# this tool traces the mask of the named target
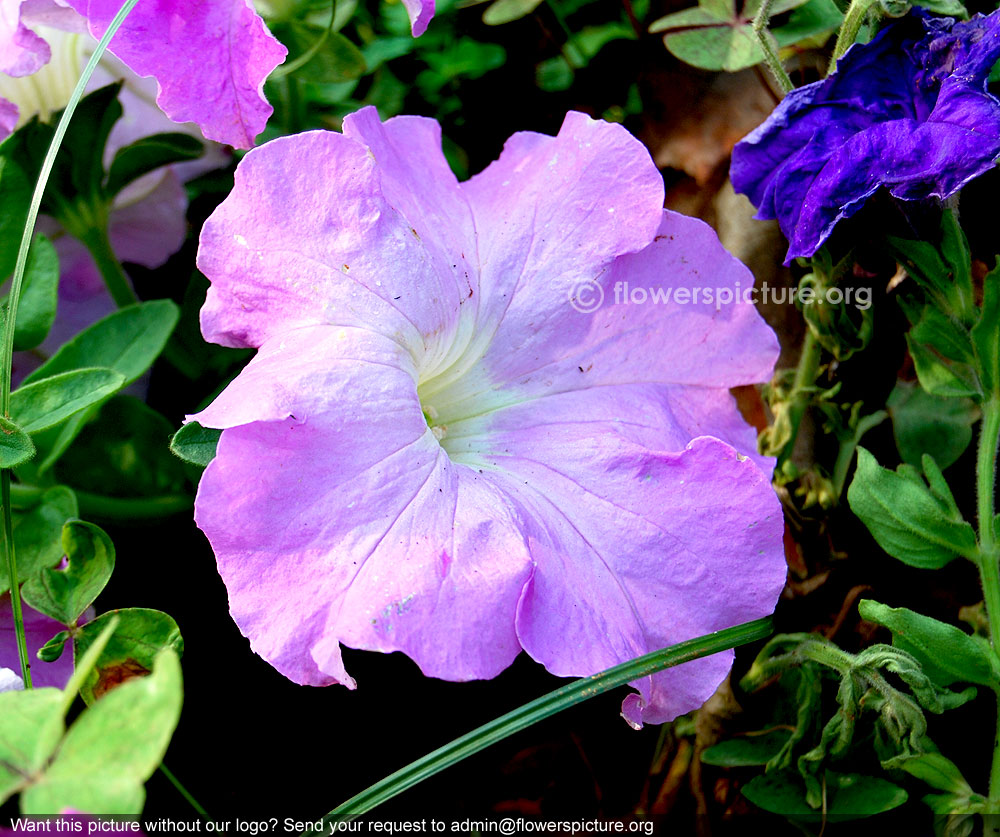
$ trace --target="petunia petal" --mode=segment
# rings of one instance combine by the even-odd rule
[[[498,160],[462,186],[472,206],[477,230],[481,293],[476,322],[478,348],[470,346],[469,357],[481,355],[487,348],[505,358],[497,358],[511,378],[534,363],[538,350],[548,353],[575,343],[579,329],[579,316],[569,303],[575,285],[598,279],[615,257],[642,249],[653,239],[661,220],[664,189],[662,179],[645,148],[620,126],[593,120],[583,114],[570,112],[556,137],[527,133],[511,136]],[[516,353],[508,352],[511,346],[520,347]]]
[[[435,0],[402,0],[403,6],[405,7],[411,22],[411,29],[413,37],[418,37],[425,32],[435,12]]]
[[[196,503],[196,519],[211,541],[229,591],[232,614],[256,651],[294,681],[316,685],[338,682],[354,686],[341,661],[339,644],[380,651],[404,650],[427,674],[456,680],[494,676],[510,663],[520,648],[513,627],[514,608],[532,568],[515,519],[516,510],[475,470],[452,463],[438,445],[421,412],[410,358],[392,340],[357,329],[318,327],[298,330],[263,346],[257,358],[208,410],[194,418],[211,426],[226,426],[215,458],[204,474]],[[261,502],[275,511],[261,516]],[[287,382],[275,391],[275,379]]]
[[[7,691],[14,691],[23,689],[23,680],[13,671],[6,668],[0,668],[0,693]]]
[[[574,312],[567,299],[563,302],[573,315],[563,330],[575,338],[573,345],[531,343],[530,366],[522,360],[515,378],[506,359],[529,347],[505,344],[502,329],[479,367],[469,371],[459,383],[435,393],[431,399],[441,422],[449,426],[448,444],[455,446],[454,433],[471,434],[462,417],[483,414],[487,402],[494,410],[512,404],[525,421],[538,410],[581,414],[573,398],[559,396],[575,392],[606,391],[608,387],[633,386],[635,405],[655,403],[645,422],[658,433],[639,442],[659,449],[680,450],[695,436],[712,435],[723,438],[770,470],[774,461],[757,455],[753,432],[742,421],[727,388],[768,379],[779,352],[776,336],[760,317],[748,295],[755,281],[749,271],[723,248],[714,232],[703,222],[664,210],[654,241],[642,251],[616,258],[601,281],[604,304],[592,314]],[[489,425],[486,418],[472,426]]]
[[[26,641],[31,668],[33,686],[52,686],[63,689],[73,672],[73,656],[71,644],[66,647],[57,661],[49,663],[37,660],[37,651],[61,631],[65,630],[65,626],[22,604]],[[16,672],[20,671],[16,634],[14,628],[12,607],[9,594],[0,595],[0,667],[8,668]]]
[[[50,60],[50,50],[47,42],[25,26],[22,20],[22,5],[25,0],[6,0],[0,7],[0,72],[15,77],[20,77],[33,74]]]
[[[508,453],[494,457],[494,480],[526,507],[528,542],[537,567],[518,609],[517,632],[525,651],[557,675],[581,675],[604,669],[638,655],[770,613],[785,582],[785,565],[781,547],[782,515],[766,476],[753,464],[716,439],[697,438],[680,454],[656,453],[611,432],[595,433],[582,422],[575,426],[528,428],[510,435]],[[727,654],[638,683],[644,707],[632,705],[631,721],[662,722],[697,707],[710,696],[731,665]]]
[[[425,241],[411,223],[383,194],[381,163],[367,145],[331,132],[311,132],[273,141],[247,155],[237,170],[235,188],[203,227],[198,264],[213,283],[200,319],[205,338],[231,346],[259,346],[269,337],[299,327],[324,323],[373,328],[423,356],[434,357],[450,348],[461,321],[459,313],[470,288],[458,243],[453,259],[448,259],[432,236]],[[400,170],[395,166],[386,176],[388,181]]]
[[[158,104],[174,122],[197,122],[207,138],[242,148],[251,148],[273,110],[262,94],[265,78],[284,58],[288,51],[271,35],[249,0],[216,0],[196,3],[189,0],[156,0],[136,6],[110,44],[111,51],[140,76],[154,76],[159,86]],[[88,18],[92,34],[100,39],[121,7],[119,0],[69,0],[72,7]]]

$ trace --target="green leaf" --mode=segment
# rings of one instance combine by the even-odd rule
[[[919,6],[939,15],[952,17],[964,20],[968,18],[968,12],[964,4],[956,0],[914,0],[913,5]]]
[[[1000,395],[1000,261],[997,266],[983,278],[983,301],[979,319],[973,327],[971,333],[980,371],[982,388],[986,394]]]
[[[911,240],[888,237],[886,243],[893,256],[905,267],[907,272],[927,293],[935,302],[934,311],[944,318],[954,320],[959,326],[966,327],[973,325],[975,311],[970,252],[967,240],[953,211],[947,209],[942,215],[940,235],[937,241]]]
[[[887,400],[887,409],[892,419],[896,444],[903,462],[919,467],[924,453],[930,454],[942,469],[955,463],[972,441],[972,426],[979,416],[979,411],[972,399],[935,396],[915,384],[899,381]]]
[[[537,65],[535,75],[536,83],[540,89],[546,92],[559,92],[567,90],[572,87],[575,77],[574,71],[563,56],[559,55],[541,62]]]
[[[80,616],[94,601],[107,584],[114,568],[115,550],[110,538],[97,525],[77,520],[66,523],[63,529],[62,541],[67,560],[66,569],[45,569],[27,580],[22,588],[22,596],[31,607],[70,627],[75,627]]]
[[[173,436],[170,442],[170,450],[178,457],[186,462],[203,467],[207,466],[215,458],[218,441],[223,431],[213,428],[206,428],[196,422],[189,422],[181,427]]]
[[[434,85],[425,82],[418,82],[437,89],[445,83],[455,79],[474,79],[502,66],[506,59],[506,52],[502,46],[495,44],[484,44],[464,36],[438,52],[427,53],[423,57],[433,72],[420,75],[426,78],[430,76],[434,77]]]
[[[843,21],[843,15],[832,0],[810,0],[795,10],[790,15],[787,23],[771,30],[780,47],[790,46],[819,36],[831,34],[839,29]]]
[[[194,137],[183,133],[162,133],[142,138],[118,150],[111,164],[105,188],[108,197],[113,197],[129,184],[139,178],[163,166],[199,158],[204,152],[205,148],[203,143]]]
[[[81,663],[82,668],[75,671],[64,691],[51,688],[12,691],[0,693],[0,803],[36,778],[58,747],[65,728],[64,718],[78,690],[78,680],[100,653],[107,639],[106,635],[97,638],[90,653]]]
[[[749,2],[739,12],[732,0],[702,0],[699,6],[671,14],[657,20],[648,28],[651,33],[664,32],[664,44],[674,56],[693,66],[708,70],[733,72],[760,64],[765,59],[751,25],[759,2]],[[776,0],[772,7],[772,16],[788,11],[802,4],[806,0]]]
[[[946,829],[941,833],[942,837],[969,837],[973,832],[975,823],[971,815],[984,813],[988,802],[986,798],[978,794],[967,796],[952,794],[928,794],[921,799],[936,814],[949,817]]]
[[[531,13],[541,4],[543,0],[495,0],[483,13],[482,19],[485,24],[492,26],[500,25],[514,21],[526,16]]]
[[[29,435],[13,422],[0,416],[0,468],[13,468],[30,460],[36,453],[35,447]]]
[[[96,366],[112,369],[124,376],[126,385],[132,383],[150,367],[165,345],[179,317],[178,307],[169,300],[156,300],[127,307],[113,313],[92,325],[66,343],[51,357],[24,380],[27,384],[67,371]]]
[[[801,780],[793,771],[775,771],[755,778],[742,788],[742,792],[749,800],[762,809],[794,819],[819,822],[829,817],[848,819],[868,817],[896,808],[907,800],[907,792],[896,785],[879,778],[854,774],[838,774],[826,771],[827,807],[825,812],[813,809],[807,804]]]
[[[52,688],[40,688],[26,691],[10,691],[0,693],[0,804],[23,787],[26,779],[40,771],[56,749],[63,732],[63,692]]]
[[[70,639],[70,631],[60,631],[56,636],[49,640],[38,650],[37,655],[39,660],[49,663],[57,661],[62,655],[66,641]]]
[[[848,492],[848,499],[851,509],[866,526],[876,541],[887,553],[911,566],[927,569],[941,568],[959,554],[974,560],[977,550],[975,533],[971,526],[928,490],[901,475],[880,467],[871,453],[859,446],[857,469]]]
[[[127,382],[120,373],[108,368],[83,368],[35,380],[18,388],[11,396],[11,415],[26,433],[34,433],[54,426],[87,407],[97,403],[118,390]]]
[[[901,768],[932,787],[936,789],[968,798],[973,795],[973,790],[965,779],[956,765],[940,753],[930,752],[906,760],[900,763]]]
[[[25,173],[16,161],[3,154],[3,146],[0,144],[0,280],[5,279],[13,272],[32,193],[32,187]]]
[[[67,342],[43,365],[27,376],[24,382],[29,383],[42,377],[67,370],[95,364],[111,368],[125,376],[125,385],[132,383],[149,368],[163,349],[180,316],[177,306],[169,300],[157,300],[127,307],[115,312],[94,324]],[[81,413],[59,428],[35,440],[41,455],[38,471],[43,472],[51,468],[72,442],[94,411]]]
[[[180,494],[189,491],[189,482],[183,464],[170,454],[167,444],[173,428],[163,416],[137,399],[130,396],[119,395],[102,405],[96,417],[85,426],[73,444],[60,459],[55,470],[56,478],[78,490],[113,497],[147,497]]]
[[[906,337],[908,345],[920,383],[931,394],[947,397],[977,397],[981,395],[978,377],[975,371],[975,352],[969,332],[955,319],[946,315],[932,304],[919,304],[902,297],[898,301],[913,325]]]
[[[25,351],[34,348],[44,340],[52,326],[56,315],[59,268],[58,256],[52,244],[43,236],[36,236],[29,251],[18,308],[14,336],[14,351]],[[3,301],[4,320],[6,320],[9,303],[9,297]]]
[[[767,732],[726,740],[705,749],[700,756],[703,763],[723,767],[738,767],[764,765],[779,754],[791,736],[791,730],[773,730]]]
[[[328,31],[326,27],[302,21],[294,21],[278,26],[275,35],[290,49],[287,64],[292,64],[312,52],[312,57],[294,71],[295,77],[309,83],[322,84],[342,83],[360,78],[368,69],[364,54],[347,38],[338,32]]]
[[[38,780],[21,792],[21,808],[25,815],[36,815],[69,809],[94,814],[137,815],[141,813],[145,797],[143,785],[161,761],[179,718],[182,700],[181,669],[176,653],[167,649],[157,659],[152,676],[134,679],[114,689],[83,712],[63,738],[55,758]]]
[[[859,613],[864,619],[892,630],[894,646],[911,654],[920,664],[924,672],[941,686],[949,686],[954,683],[961,682],[993,687],[1000,684],[1000,678],[994,669],[991,649],[957,627],[939,621],[904,608],[892,608],[871,600],[862,600],[859,605]]]
[[[110,132],[122,115],[123,109],[117,98],[123,83],[117,82],[94,91],[81,100],[64,138],[63,152],[57,160],[53,172],[52,183],[71,201],[76,196],[97,201],[103,201],[104,154]],[[71,182],[76,194],[64,192]]]
[[[177,624],[170,616],[157,610],[142,608],[129,608],[105,613],[80,628],[76,636],[74,656],[79,661],[112,618],[118,617],[119,622],[113,634],[81,687],[80,696],[89,704],[100,698],[110,689],[131,678],[148,674],[160,652],[169,648],[179,656],[183,654],[183,641]]]
[[[24,514],[20,515],[14,525],[13,535],[20,583],[44,569],[51,568],[60,562],[64,554],[62,542],[62,531],[65,523],[78,515],[77,501],[73,492],[64,486],[55,486],[45,491],[38,502]],[[11,588],[5,563],[0,562],[0,595]]]

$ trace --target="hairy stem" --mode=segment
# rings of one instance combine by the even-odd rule
[[[837,62],[855,42],[859,31],[869,13],[875,14],[877,3],[872,0],[852,0],[840,29],[828,69],[828,74],[835,72]]]
[[[784,95],[794,90],[794,85],[784,68],[775,50],[774,45],[767,27],[770,17],[770,11],[773,0],[763,0],[760,8],[752,23],[752,29],[764,56],[764,61]]]

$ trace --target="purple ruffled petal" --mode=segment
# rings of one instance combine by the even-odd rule
[[[273,110],[262,94],[264,82],[271,71],[283,61],[288,51],[271,35],[249,0],[217,0],[195,3],[190,0],[157,0],[138,4],[109,45],[112,52],[140,76],[154,76],[159,88],[157,103],[174,122],[196,122],[207,138],[242,148],[251,148]],[[71,6],[88,19],[92,35],[101,37],[120,8],[119,0],[69,0]]]
[[[213,282],[200,318],[206,339],[232,346],[256,346],[293,328],[326,323],[370,327],[420,351],[427,345],[442,346],[458,328],[457,312],[472,288],[460,254],[473,251],[474,239],[456,241],[450,259],[438,248],[432,214],[411,221],[390,204],[391,183],[383,194],[383,173],[378,155],[348,136],[326,132],[310,132],[273,141],[247,155],[237,170],[235,188],[203,227],[198,264]],[[416,166],[424,149],[417,143],[411,151]],[[315,166],[302,166],[303,158],[316,161]]]
[[[777,218],[790,243],[787,260],[813,254],[829,236],[838,222],[856,213],[873,193],[884,186],[898,199],[946,198],[992,167],[1000,151],[1000,102],[986,91],[986,79],[1000,52],[1000,12],[958,23],[914,10],[909,16],[885,28],[870,44],[853,46],[838,63],[837,71],[827,78],[789,93],[767,121],[734,148],[731,176],[735,189],[748,195],[759,210],[758,218]]]
[[[536,570],[518,609],[517,630],[524,649],[557,675],[586,675],[651,651],[770,613],[785,582],[784,562],[776,552],[783,528],[781,510],[765,475],[753,464],[716,439],[700,438],[678,454],[660,453],[632,444],[614,432],[595,432],[583,422],[512,430],[510,453],[500,456],[504,486],[534,512],[526,527]],[[664,722],[703,703],[715,690],[731,666],[731,655],[720,655],[698,665],[677,669],[636,684],[642,700],[628,699],[623,707],[631,723]]]

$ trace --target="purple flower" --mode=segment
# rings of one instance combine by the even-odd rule
[[[191,418],[224,431],[199,487],[195,518],[213,545],[235,620],[255,651],[296,683],[355,685],[342,663],[340,646],[407,654],[430,676],[462,681],[497,676],[522,649],[558,676],[588,675],[643,653],[770,613],[785,580],[780,507],[752,453],[755,433],[741,420],[728,387],[769,378],[778,351],[775,337],[750,305],[614,305],[614,289],[745,286],[753,280],[704,223],[662,210],[663,181],[644,148],[622,128],[571,112],[557,137],[524,132],[511,136],[499,161],[460,185],[442,156],[438,123],[412,116],[382,122],[370,107],[345,119],[344,134],[313,132],[276,140],[248,154],[237,171],[235,190],[205,224],[198,265],[213,283],[201,315],[205,338],[225,345],[257,347],[259,353],[207,410]],[[638,682],[623,708],[630,723],[661,722],[702,704],[726,675],[733,655],[721,654]],[[582,289],[608,303],[592,314],[581,313]]]
[[[159,0],[143,1],[133,10],[110,44],[110,51],[139,76],[153,76],[158,87],[157,103],[174,122],[197,122],[206,138],[243,148],[250,148],[272,112],[261,91],[266,77],[284,58],[287,51],[270,33],[248,0]],[[0,15],[0,72],[17,78],[37,72],[50,58],[49,45],[36,32],[44,26],[82,29],[85,25],[95,38],[100,38],[122,5],[118,0],[5,0]],[[15,105],[0,97],[0,137],[16,124]],[[70,90],[77,79],[67,79]]]
[[[1000,102],[985,90],[990,69],[1000,55],[1000,11],[961,23],[916,11],[884,28],[869,44],[852,46],[829,77],[791,92],[765,122],[734,148],[731,175],[735,190],[747,194],[759,210],[758,218],[777,219],[790,244],[787,259],[812,255],[830,235],[837,222],[858,212],[867,198],[884,185],[896,199],[946,198],[992,167],[1000,151]]]

